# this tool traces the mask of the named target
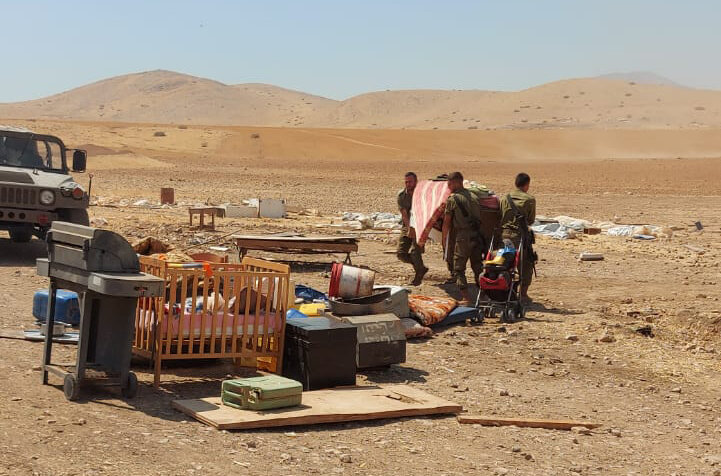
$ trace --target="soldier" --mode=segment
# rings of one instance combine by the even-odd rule
[[[428,272],[428,268],[424,266],[422,255],[423,250],[416,245],[415,236],[415,229],[410,227],[410,217],[412,206],[412,199],[415,188],[417,184],[417,178],[416,174],[412,172],[405,173],[405,188],[399,191],[397,201],[402,221],[402,228],[397,250],[397,257],[401,262],[412,264],[415,272],[415,276],[411,282],[412,286],[417,286],[421,284],[424,276]]]
[[[532,249],[533,239],[529,227],[534,223],[536,214],[536,199],[528,193],[530,185],[530,176],[525,173],[520,173],[516,176],[515,183],[516,189],[500,200],[501,216],[502,238],[511,240],[518,250],[522,237],[524,241],[524,249],[518,251],[523,253],[521,268],[521,297],[523,301],[529,302],[528,292],[533,276],[536,258]]]
[[[443,226],[443,245],[447,245],[450,234],[454,235],[453,268],[453,277],[461,292],[463,299],[466,303],[470,301],[467,289],[468,285],[465,273],[468,260],[470,260],[476,283],[483,269],[483,252],[485,244],[480,231],[480,203],[463,185],[463,175],[459,172],[453,172],[448,177],[448,187],[451,192],[446,204]]]

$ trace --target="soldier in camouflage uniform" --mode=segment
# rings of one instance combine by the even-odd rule
[[[398,207],[401,214],[402,228],[397,249],[397,256],[400,261],[411,264],[416,274],[410,284],[417,286],[421,284],[423,278],[428,271],[428,268],[424,266],[422,255],[423,250],[416,245],[415,236],[415,229],[410,227],[410,217],[412,206],[412,198],[417,182],[417,178],[416,174],[412,172],[405,173],[405,188],[399,191],[397,198]]]
[[[519,173],[515,180],[516,189],[500,200],[501,216],[502,238],[511,240],[518,249],[523,234],[521,219],[508,202],[508,198],[510,197],[518,210],[525,218],[526,223],[529,227],[534,223],[536,215],[536,199],[528,193],[530,185],[530,176],[525,173]],[[528,290],[532,281],[535,262],[534,257],[529,254],[531,253],[523,252],[523,260],[520,264],[522,277],[521,286],[521,299],[525,301],[530,301],[528,294]],[[530,232],[526,234],[530,237]]]
[[[459,172],[454,172],[448,176],[448,186],[452,193],[447,200],[443,225],[443,244],[447,243],[448,237],[452,233],[454,237],[453,266],[453,277],[461,292],[464,301],[470,301],[467,289],[466,264],[470,260],[476,284],[483,268],[483,255],[485,244],[480,231],[480,217],[481,213],[479,201],[463,186],[463,175]]]

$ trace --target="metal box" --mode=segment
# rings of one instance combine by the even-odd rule
[[[351,316],[335,317],[338,321],[353,325],[357,330],[356,364],[358,369],[388,366],[392,364],[404,363],[406,359],[406,341],[404,328],[399,318],[392,313],[362,316]]]

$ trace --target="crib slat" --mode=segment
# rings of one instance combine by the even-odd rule
[[[209,291],[209,278],[205,277],[202,282],[202,297],[201,322],[199,352],[203,354],[205,350],[206,332],[205,320],[210,318],[211,328],[211,336],[213,336],[213,340],[210,347],[214,346],[214,337],[215,331],[214,318],[211,314],[209,318],[207,311],[207,307]]]
[[[253,350],[258,350],[258,336],[259,326],[262,309],[261,300],[262,296],[262,292],[263,276],[256,276],[254,280],[256,287],[256,298],[254,306],[254,322],[253,329],[252,346]]]
[[[166,347],[165,354],[171,354],[171,350],[173,337],[172,333],[173,315],[174,305],[176,301],[177,289],[177,282],[178,274],[172,270],[168,268],[168,274],[170,286],[170,293],[168,303],[169,310],[166,316],[163,308],[159,318],[159,329],[162,329],[162,321],[166,322],[167,337],[166,342]]]
[[[182,279],[181,288],[180,299],[179,301],[180,309],[178,321],[178,328],[177,337],[178,341],[176,349],[176,354],[182,354],[183,352],[184,333],[186,317],[185,304],[187,297],[187,286],[188,278],[192,278],[192,273],[187,273],[181,272]]]
[[[249,329],[250,325],[250,311],[252,291],[252,274],[244,272],[243,277],[245,289],[245,304],[243,314],[243,322],[244,320],[243,329],[243,351],[245,352],[248,347],[249,340],[252,335]]]
[[[197,305],[198,288],[200,277],[197,273],[192,278],[191,301],[191,307],[189,331],[188,354],[193,354],[195,346],[194,344],[196,337],[194,323],[197,322],[197,313],[196,309]],[[202,311],[200,317],[200,325],[202,328]]]
[[[226,326],[227,308],[227,301],[222,305],[221,328],[221,344],[220,351],[223,352],[225,351],[227,342],[227,330]],[[218,306],[218,302],[220,294],[220,290],[222,279],[223,273],[215,273],[214,292],[214,296],[213,317],[220,310],[220,306]]]
[[[273,304],[275,296],[275,292],[276,288],[275,283],[277,277],[273,276],[267,277],[268,284],[268,288],[266,300],[266,307],[264,315],[263,335],[261,345],[261,350],[268,350],[268,343],[270,332],[270,327],[271,313],[273,309]]]
[[[240,279],[235,273],[229,272],[228,273],[229,280],[232,275],[232,288],[229,292],[225,292],[229,299],[234,298],[234,304],[231,310],[232,317],[231,319],[233,328],[233,332],[231,346],[231,353],[236,354],[238,347],[238,326],[240,317],[238,312],[240,305],[239,301],[240,297]]]

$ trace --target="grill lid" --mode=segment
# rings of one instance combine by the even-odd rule
[[[136,253],[128,242],[121,236],[111,231],[98,229],[65,222],[54,221],[48,235],[49,262],[64,265],[90,272],[125,273],[140,273],[140,264]]]

